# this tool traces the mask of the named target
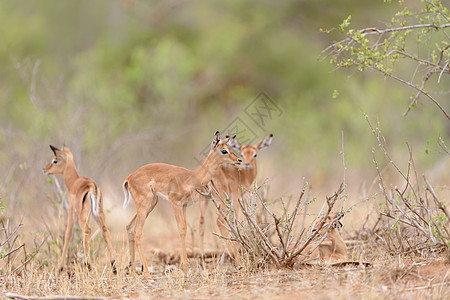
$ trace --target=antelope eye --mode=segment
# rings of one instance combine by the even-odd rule
[[[222,150],[221,152],[224,156],[225,155],[230,153],[226,150]]]
[[[57,164],[59,162],[57,160],[53,160],[52,162],[53,164]]]
[[[257,153],[255,153],[254,152],[253,157],[257,157]]]

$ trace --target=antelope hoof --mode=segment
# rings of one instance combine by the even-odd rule
[[[90,263],[85,263],[85,267],[90,271],[91,271],[91,267]]]
[[[126,275],[130,274],[131,264],[132,266],[131,260],[127,266],[125,266],[124,270],[125,268],[125,274],[128,274]]]
[[[113,274],[116,275],[117,273],[116,263],[115,265],[116,262],[114,258],[110,263],[111,263],[112,269]]]

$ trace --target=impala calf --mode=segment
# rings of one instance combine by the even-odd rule
[[[107,244],[108,255],[115,273],[114,261],[112,258],[113,251],[111,242],[110,233],[105,222],[105,215],[103,209],[103,205],[102,192],[93,179],[81,176],[77,172],[72,153],[69,148],[63,146],[61,150],[51,145],[50,147],[54,154],[54,159],[43,168],[44,174],[52,175],[61,174],[68,191],[68,200],[69,204],[66,229],[65,234],[62,254],[58,266],[59,270],[63,269],[67,261],[68,247],[72,234],[74,222],[74,211],[83,234],[83,242],[85,261],[89,267],[92,262],[89,245],[91,232],[89,222],[91,213],[102,230],[104,238]]]
[[[314,259],[318,259],[323,262],[331,262],[340,261],[345,259],[347,254],[347,247],[345,242],[338,231],[342,228],[342,224],[339,220],[343,217],[343,213],[338,213],[334,215],[328,216],[324,224],[319,233],[320,236],[323,236],[328,230],[328,234],[326,238],[328,241],[321,243],[309,256],[309,258]],[[309,244],[302,252],[305,256],[316,244]],[[313,232],[318,229],[314,228]],[[331,227],[329,230],[329,225]]]
[[[232,201],[234,210],[237,214],[239,210],[239,204],[237,199],[241,198],[244,194],[251,186],[257,175],[257,166],[256,159],[258,151],[263,149],[269,147],[272,141],[273,133],[254,145],[242,145],[234,138],[228,145],[240,151],[243,162],[240,168],[228,165],[222,165],[214,175],[212,180],[220,197],[224,200],[228,198]],[[201,251],[204,252],[204,213],[209,202],[209,198],[205,198],[199,202],[200,211],[199,230]],[[230,236],[225,225],[225,221],[220,213],[218,213],[217,224],[222,236],[226,237]],[[230,243],[226,243],[229,251],[236,256],[237,250]],[[218,200],[218,203],[223,211],[225,209],[222,201]],[[217,193],[214,190],[213,197],[218,197]]]
[[[175,216],[181,241],[181,266],[184,271],[188,270],[188,265],[185,242],[186,236],[186,205],[191,201],[198,198],[200,196],[199,192],[210,182],[213,175],[221,165],[239,165],[243,162],[230,150],[230,144],[234,142],[234,136],[221,141],[219,132],[217,131],[211,144],[211,149],[208,155],[201,165],[194,171],[189,170],[182,167],[161,163],[154,163],[143,166],[127,177],[123,184],[123,188],[125,196],[124,204],[124,208],[128,205],[131,199],[135,202],[136,214],[126,228],[128,233],[129,241],[130,265],[133,265],[135,258],[135,250],[137,249],[143,268],[143,272],[145,276],[149,276],[149,273],[142,246],[142,233],[145,220],[157,204],[161,198],[169,201]]]

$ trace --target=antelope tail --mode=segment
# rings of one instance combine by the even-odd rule
[[[90,200],[91,206],[91,210],[94,216],[97,217],[98,217],[99,212],[99,208],[101,197],[101,193],[98,189],[96,185],[94,183],[93,189],[92,186],[88,193]],[[94,192],[93,190],[94,187]]]
[[[128,180],[125,180],[124,185],[123,183],[123,188],[125,199],[124,198],[123,208],[125,209],[128,205],[130,201],[131,197],[132,199],[129,189],[128,184]]]

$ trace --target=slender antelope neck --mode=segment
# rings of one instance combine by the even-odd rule
[[[347,251],[347,247],[345,243],[345,242],[340,235],[340,234],[337,233],[332,239],[331,242],[331,246],[334,252],[336,253],[340,253],[345,255]]]
[[[77,171],[76,167],[73,160],[69,159],[68,159],[66,163],[66,166],[62,175],[63,175],[64,182],[68,190],[69,189],[74,185],[74,183],[80,176]]]
[[[213,176],[217,171],[220,166],[214,154],[214,150],[210,150],[209,154],[208,155],[199,167],[194,171],[193,171],[195,175],[199,178],[202,184],[206,184],[211,180]]]
[[[250,168],[248,169],[244,169],[245,173],[246,172],[250,175],[248,179],[252,181],[247,183],[250,185],[255,179],[257,174],[257,164],[256,159],[253,159],[250,164]]]

